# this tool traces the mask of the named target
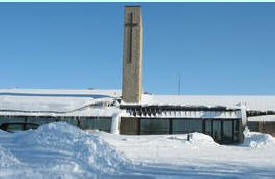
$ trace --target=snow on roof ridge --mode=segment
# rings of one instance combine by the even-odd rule
[[[31,92],[29,91],[36,92],[66,92],[70,91],[79,92],[119,92],[122,90],[116,89],[55,89],[39,88],[28,88],[24,89],[18,88],[12,88],[8,89],[0,89],[0,93],[3,92],[11,91],[16,92]]]

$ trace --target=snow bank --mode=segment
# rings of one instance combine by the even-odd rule
[[[100,132],[96,132],[88,133],[66,123],[58,122],[44,125],[35,130],[20,132],[11,134],[0,130],[0,178],[107,178],[220,178],[224,177],[229,178],[274,178],[275,174],[275,158],[274,154],[275,146],[274,139],[268,135],[246,131],[244,147],[231,145],[220,145],[214,142],[211,137],[200,133],[194,133],[188,142],[186,134],[174,135],[160,135],[136,136],[116,135]],[[256,150],[252,147],[262,147]]]
[[[253,148],[259,148],[272,145],[275,145],[275,137],[274,139],[271,135],[267,134],[260,133],[256,132],[250,132],[247,128],[244,132],[244,144],[243,142],[242,146],[245,146]]]
[[[187,134],[176,135],[167,137],[167,139],[172,140],[179,140],[183,142],[185,144],[190,145],[194,147],[199,146],[218,146],[219,144],[215,142],[213,138],[211,136],[200,133],[194,132],[196,133],[189,133],[190,137],[189,141],[187,140],[188,136]]]
[[[19,162],[10,151],[9,149],[5,147],[0,144],[0,168],[3,167],[7,167],[17,164],[19,164]],[[7,139],[10,134],[10,133],[0,130],[0,136],[2,136],[2,138],[0,138],[0,139],[4,141],[7,140]]]
[[[5,148],[0,145],[0,168],[3,167],[7,167],[21,163],[12,155],[12,154],[9,150]]]
[[[28,131],[15,133],[11,135],[7,135],[2,132],[0,136],[1,145],[0,148],[0,177],[5,176],[6,178],[5,172],[1,172],[1,169],[7,169],[11,175],[10,177],[18,176],[15,171],[13,174],[14,167],[9,167],[16,165],[16,171],[21,171],[23,175],[27,178],[29,172],[34,172],[36,173],[40,171],[44,173],[47,171],[52,174],[56,173],[58,177],[60,173],[73,174],[73,175],[77,174],[83,177],[91,177],[116,174],[119,168],[126,166],[126,161],[125,159],[98,136],[94,136],[66,123],[59,122],[55,123],[51,123],[40,127],[36,130],[30,130]],[[8,142],[3,142],[4,137]],[[28,170],[23,169],[27,166]],[[43,176],[48,176],[47,174],[43,174]],[[61,178],[65,177],[61,174]]]
[[[213,146],[217,146],[220,144],[217,144],[211,136],[200,133],[192,133],[191,135],[190,142],[189,140],[190,144],[197,145],[210,146],[215,145]]]

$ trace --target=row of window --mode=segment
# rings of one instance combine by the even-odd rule
[[[95,129],[107,132],[110,132],[112,120],[111,118],[104,117],[106,118],[98,117],[29,117],[31,116],[24,117],[20,117],[12,116],[8,117],[4,116],[0,116],[0,125],[4,123],[11,123],[18,122],[31,123],[40,125],[52,122],[59,121],[64,121],[76,126],[77,126],[82,129],[87,130],[95,130]],[[19,128],[23,126],[18,125],[13,125],[13,127],[17,127],[18,126],[18,130],[22,130],[20,129]]]
[[[130,134],[139,135],[162,134],[184,134],[188,133],[197,132],[203,133],[209,135],[213,137],[215,141],[222,143],[230,143],[239,141],[240,135],[240,119],[164,119],[156,118],[158,119],[148,118],[122,118],[120,126],[120,133],[128,135]],[[56,121],[65,121],[82,129],[87,130],[95,130],[95,129],[107,132],[110,132],[111,129],[112,119],[107,117],[103,118],[104,117],[28,117],[16,117],[14,116],[10,117],[0,116],[0,125],[4,123],[18,122],[22,122],[36,124],[40,125]],[[16,128],[16,125],[12,126]]]
[[[154,119],[150,118],[132,119],[122,119],[121,124],[121,134],[136,134],[140,135],[157,134],[184,134],[188,133],[197,132],[203,133],[209,135],[213,137],[215,141],[222,143],[230,143],[239,141],[240,129],[240,120],[234,119]]]

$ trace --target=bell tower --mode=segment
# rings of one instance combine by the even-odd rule
[[[122,100],[126,103],[139,103],[141,99],[142,93],[142,61],[143,33],[142,18],[140,6],[125,6],[124,27],[124,37],[123,60],[123,79],[122,96]]]

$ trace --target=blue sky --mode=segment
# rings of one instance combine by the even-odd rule
[[[178,73],[181,77],[181,94],[224,94],[275,95],[275,3],[138,3],[142,6],[144,31],[143,80],[144,90],[154,93],[177,94],[178,90]],[[84,89],[88,88],[115,89],[121,88],[122,82],[123,23],[124,3],[0,3],[0,88],[55,88]]]

